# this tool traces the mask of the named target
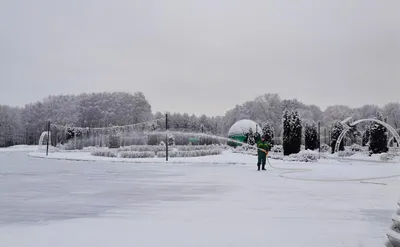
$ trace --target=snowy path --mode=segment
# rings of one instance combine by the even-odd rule
[[[383,246],[386,232],[391,222],[391,216],[397,208],[399,179],[395,178],[383,180],[387,185],[373,184],[364,184],[357,182],[306,182],[280,178],[278,171],[257,172],[254,165],[200,164],[129,164],[100,162],[79,162],[31,158],[22,152],[2,152],[0,159],[0,246],[14,247],[31,246],[51,247],[90,246],[100,247],[113,246],[255,246]],[[292,174],[298,177],[355,177],[400,173],[399,165],[375,165],[336,163],[304,165],[291,163],[290,166],[313,168],[313,172]],[[280,161],[270,161],[277,165],[284,166]]]

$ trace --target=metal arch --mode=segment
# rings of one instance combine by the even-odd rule
[[[380,120],[371,118],[367,118],[369,119],[361,119],[354,122],[350,124],[350,126],[354,126],[359,123],[368,121],[370,122],[374,122],[382,125],[388,129],[391,133],[398,143],[400,143],[400,137],[396,130],[393,127],[386,123]],[[335,148],[335,152],[338,152],[340,144],[342,140],[345,135],[350,129],[350,128],[347,124],[343,123],[342,124],[344,128],[344,129],[339,136],[336,142]],[[345,119],[348,120],[348,119],[349,118]]]

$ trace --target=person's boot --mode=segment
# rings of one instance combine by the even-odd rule
[[[258,166],[258,171],[260,171],[260,165],[256,165]]]
[[[266,170],[265,165],[262,165],[262,170]]]

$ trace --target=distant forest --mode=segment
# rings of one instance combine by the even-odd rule
[[[111,93],[106,92],[86,94],[50,96],[39,102],[28,104],[21,108],[4,105],[0,105],[0,147],[22,144],[37,144],[41,134],[46,128],[47,121],[61,125],[69,124],[81,127],[104,127],[133,124],[164,117],[165,113],[153,112],[150,104],[146,99],[143,93],[137,92],[133,94],[120,92]],[[396,129],[400,129],[400,103],[389,103],[382,107],[374,105],[365,105],[359,108],[352,108],[342,105],[329,106],[324,112],[317,105],[307,105],[295,99],[282,99],[276,94],[265,94],[245,103],[235,106],[223,116],[209,117],[205,115],[197,116],[184,113],[169,113],[169,126],[171,130],[210,133],[226,137],[230,127],[237,121],[243,119],[251,119],[260,124],[265,123],[270,123],[274,129],[275,135],[279,138],[282,132],[282,116],[285,109],[292,109],[297,110],[303,123],[321,122],[321,134],[329,132],[333,124],[350,116],[355,119],[375,117],[379,111],[388,123]],[[363,131],[366,126],[360,125],[358,131]]]

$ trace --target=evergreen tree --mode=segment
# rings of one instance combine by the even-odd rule
[[[297,111],[291,111],[285,110],[283,116],[283,143],[284,155],[288,155],[299,152],[301,147],[302,127],[300,118]]]
[[[247,134],[246,132],[246,137],[245,141],[247,144],[252,146],[255,145],[256,141],[255,134],[254,135],[253,131],[251,127],[248,132]]]
[[[388,151],[387,142],[387,129],[382,125],[376,123],[372,123],[370,129],[370,139],[369,137],[370,143],[370,151],[372,151],[372,153],[379,153],[386,152]],[[376,118],[377,119],[383,121],[383,117],[381,113],[379,112],[378,111]]]
[[[297,111],[292,111],[292,117],[291,115],[292,120],[291,131],[291,136],[292,142],[291,140],[292,146],[292,153],[296,153],[300,152],[301,147],[302,131],[302,124],[301,120]]]
[[[308,150],[313,150],[317,149],[318,140],[318,136],[316,124],[313,122],[307,122],[305,125],[305,149]]]
[[[270,143],[270,146],[274,144],[274,130],[271,124],[269,123],[263,123],[262,126],[262,130],[263,136],[268,143]]]
[[[337,140],[344,129],[343,125],[339,122],[337,122],[333,125],[331,133],[331,147],[332,153],[334,153]],[[339,149],[340,151],[344,151],[344,144],[343,139],[340,144]]]
[[[168,145],[170,146],[174,146],[175,144],[175,138],[172,134],[168,134],[167,141],[168,141]]]
[[[283,115],[282,121],[283,125],[283,145],[284,155],[287,155],[291,154],[290,145],[291,147],[290,131],[291,133],[290,122],[290,112],[286,109],[285,108]]]
[[[370,133],[370,127],[368,126],[365,130],[362,137],[362,146],[364,146],[369,145]]]

